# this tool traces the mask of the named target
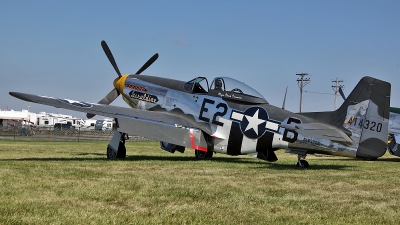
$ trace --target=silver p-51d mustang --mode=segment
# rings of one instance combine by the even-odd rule
[[[103,40],[102,47],[118,75],[114,82],[114,89],[98,103],[93,103],[14,92],[9,92],[12,96],[26,101],[88,113],[88,117],[99,115],[115,118],[117,129],[107,148],[107,158],[122,158],[126,156],[125,142],[127,134],[138,135],[160,141],[162,149],[172,152],[178,151],[183,152],[186,147],[194,149],[197,158],[211,158],[214,152],[232,155],[252,155],[267,161],[277,161],[275,150],[284,149],[289,153],[298,154],[297,167],[308,167],[305,155],[316,153],[367,159],[375,159],[383,155],[387,148],[391,84],[371,77],[363,77],[338,110],[329,112],[293,113],[271,105],[256,91],[242,82],[226,77],[216,77],[210,84],[206,77],[197,77],[187,82],[158,77],[139,75],[158,58],[157,53],[134,74],[122,75],[107,45]],[[108,105],[120,95],[131,108]]]

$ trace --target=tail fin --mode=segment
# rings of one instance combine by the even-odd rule
[[[343,126],[347,129],[360,136],[358,149],[357,150],[357,157],[362,158],[375,159],[385,154],[387,146],[388,136],[388,128],[390,108],[390,99],[391,87],[390,83],[370,77],[364,77],[361,80],[340,108],[341,111],[346,112],[346,118],[344,121]]]
[[[357,148],[356,158],[375,159],[385,154],[387,146],[388,136],[388,127],[390,107],[390,95],[391,87],[390,83],[370,77],[363,77],[337,111],[316,113],[310,113],[307,115],[319,120],[327,122],[343,130],[355,143],[353,147]]]

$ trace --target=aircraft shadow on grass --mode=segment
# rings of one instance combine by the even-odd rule
[[[376,161],[377,162],[400,162],[400,158],[379,158],[374,160],[362,159],[344,158],[327,158],[327,157],[322,160],[331,161],[335,161],[352,162],[368,162],[368,161],[372,162]]]
[[[267,163],[250,158],[246,159],[247,158],[217,157],[213,157],[213,159],[209,162],[222,163],[239,164],[243,164],[252,165],[252,168],[259,169],[286,170],[295,170],[294,166],[290,163],[285,164],[279,163]],[[107,161],[108,159],[103,158],[104,154],[98,153],[76,153],[77,157],[59,157],[61,158],[53,157],[34,157],[14,159],[0,159],[0,161],[35,161],[42,162],[61,161],[59,162],[68,161]],[[204,160],[198,159],[193,159],[193,157],[187,156],[159,156],[137,155],[131,155],[133,156],[128,156],[124,159],[121,159],[121,161],[129,161],[133,162],[144,161],[162,161],[185,162],[191,162],[195,163],[199,162],[204,163]],[[341,165],[317,165],[317,164],[311,168],[308,168],[308,170],[327,170],[331,169],[338,170],[344,170],[347,168],[353,167],[355,166]],[[98,156],[102,158],[82,158],[79,156]],[[327,160],[336,160],[349,161],[344,159],[324,159]],[[380,159],[380,161],[390,161],[390,159]],[[109,160],[111,162],[115,160]],[[393,162],[399,162],[399,160]]]
[[[400,159],[398,158],[380,158],[375,161],[382,162],[400,162]]]

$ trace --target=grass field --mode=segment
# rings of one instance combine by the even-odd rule
[[[276,163],[268,163],[261,160],[245,156],[236,157],[217,154],[210,160],[202,161],[194,159],[194,152],[188,148],[184,154],[178,153],[173,154],[160,150],[158,142],[127,142],[127,158],[123,160],[107,160],[104,152],[108,142],[22,142],[0,141],[0,224],[400,224],[400,158],[387,155],[376,161],[364,161],[338,157],[320,156],[308,156],[309,169],[299,169],[294,166],[298,157],[294,155],[286,154],[282,151],[276,152],[279,159]]]

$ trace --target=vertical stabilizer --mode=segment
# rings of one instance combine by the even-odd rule
[[[325,112],[317,112],[301,113],[301,114],[330,124],[337,127],[342,130],[353,140],[353,144],[352,148],[357,151],[356,158],[375,159],[381,156],[386,152],[388,137],[388,129],[390,106],[390,95],[391,87],[390,83],[371,77],[363,77],[337,111]]]
[[[347,130],[352,132],[352,136],[358,144],[357,153],[357,158],[375,159],[381,156],[386,152],[388,136],[388,127],[390,107],[390,95],[391,87],[390,83],[370,77],[363,77],[342,105],[337,111],[341,115],[338,119],[343,118],[342,116],[345,115],[343,126]]]

